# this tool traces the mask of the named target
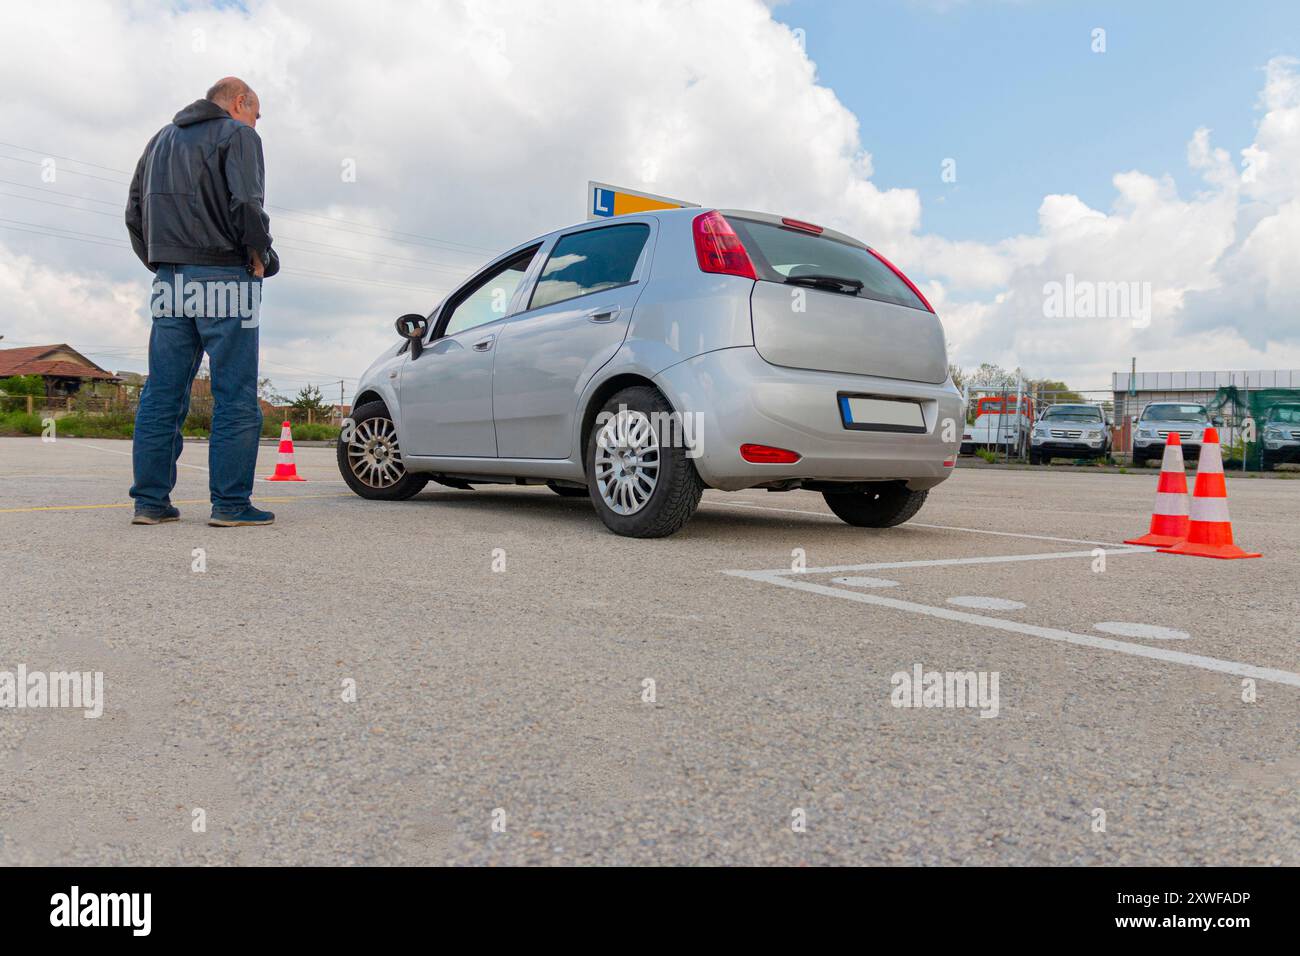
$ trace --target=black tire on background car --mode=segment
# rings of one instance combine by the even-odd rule
[[[407,472],[401,458],[395,426],[384,403],[376,400],[355,408],[337,443],[337,460],[342,477],[351,490],[361,497],[374,500],[405,500],[420,492],[430,480],[427,476]]]
[[[907,521],[918,512],[926,499],[928,491],[910,491],[903,482],[882,482],[877,490],[866,492],[851,492],[847,493],[823,492],[823,496],[830,509],[842,520],[853,526],[880,528],[894,527]]]
[[[1031,450],[1028,457],[1029,464],[1034,465],[1040,465],[1044,463],[1044,457],[1039,453]],[[1050,463],[1050,458],[1047,462]]]
[[[1135,467],[1144,467],[1147,465],[1148,457],[1135,451],[1132,453],[1132,465]]]
[[[1276,461],[1264,450],[1261,454],[1261,471],[1270,472],[1275,470]]]
[[[700,501],[704,485],[680,438],[683,429],[671,427],[673,408],[658,390],[649,386],[635,386],[619,391],[605,403],[588,437],[585,458],[589,493],[594,507],[608,529],[620,535],[642,538],[664,537],[675,533],[689,521]]]
[[[585,498],[590,496],[590,492],[589,488],[563,485],[549,480],[546,484],[549,489],[559,496],[569,498]]]

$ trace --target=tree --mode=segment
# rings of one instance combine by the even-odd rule
[[[1031,389],[1040,401],[1045,400],[1054,404],[1059,403],[1086,403],[1086,399],[1079,393],[1070,389],[1063,381],[1047,379],[1037,379],[1030,382]]]
[[[46,395],[45,379],[39,375],[24,375],[5,378],[0,378],[0,391],[9,396],[24,396],[29,395],[39,397]]]
[[[258,380],[257,387],[259,399],[271,405],[282,405],[288,402],[287,398],[275,390],[272,380],[269,378],[263,378]]]
[[[978,369],[966,376],[965,381],[966,385],[973,388],[1014,388],[1021,370],[1009,371],[994,363],[985,362],[980,365]]]
[[[318,421],[327,421],[335,415],[335,409],[333,405],[325,401],[320,390],[317,386],[309,384],[301,389],[298,394],[290,403],[291,407],[305,417],[309,416]]]

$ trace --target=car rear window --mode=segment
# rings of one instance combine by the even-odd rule
[[[642,251],[649,236],[649,226],[643,223],[629,223],[585,230],[563,236],[556,242],[533,292],[529,308],[534,309],[630,282]]]
[[[860,281],[863,286],[858,296],[928,311],[914,292],[887,266],[868,251],[835,239],[801,230],[728,215],[727,220],[739,235],[761,279],[778,282],[801,276],[828,275]]]

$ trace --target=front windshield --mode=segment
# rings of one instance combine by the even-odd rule
[[[1142,414],[1142,420],[1149,421],[1205,422],[1207,418],[1207,412],[1203,406],[1190,404],[1174,404],[1154,404],[1147,407]]]
[[[1275,406],[1270,410],[1267,422],[1272,423],[1300,424],[1300,405],[1285,405],[1283,406]]]
[[[1100,423],[1103,419],[1099,409],[1088,406],[1054,406],[1046,410],[1043,420],[1095,423]]]

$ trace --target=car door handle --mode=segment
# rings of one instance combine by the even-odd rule
[[[598,323],[607,323],[613,321],[621,311],[618,307],[598,307],[587,312],[587,316],[590,321]]]
[[[473,350],[481,352],[489,351],[492,347],[495,339],[495,335],[490,335],[472,344]]]

